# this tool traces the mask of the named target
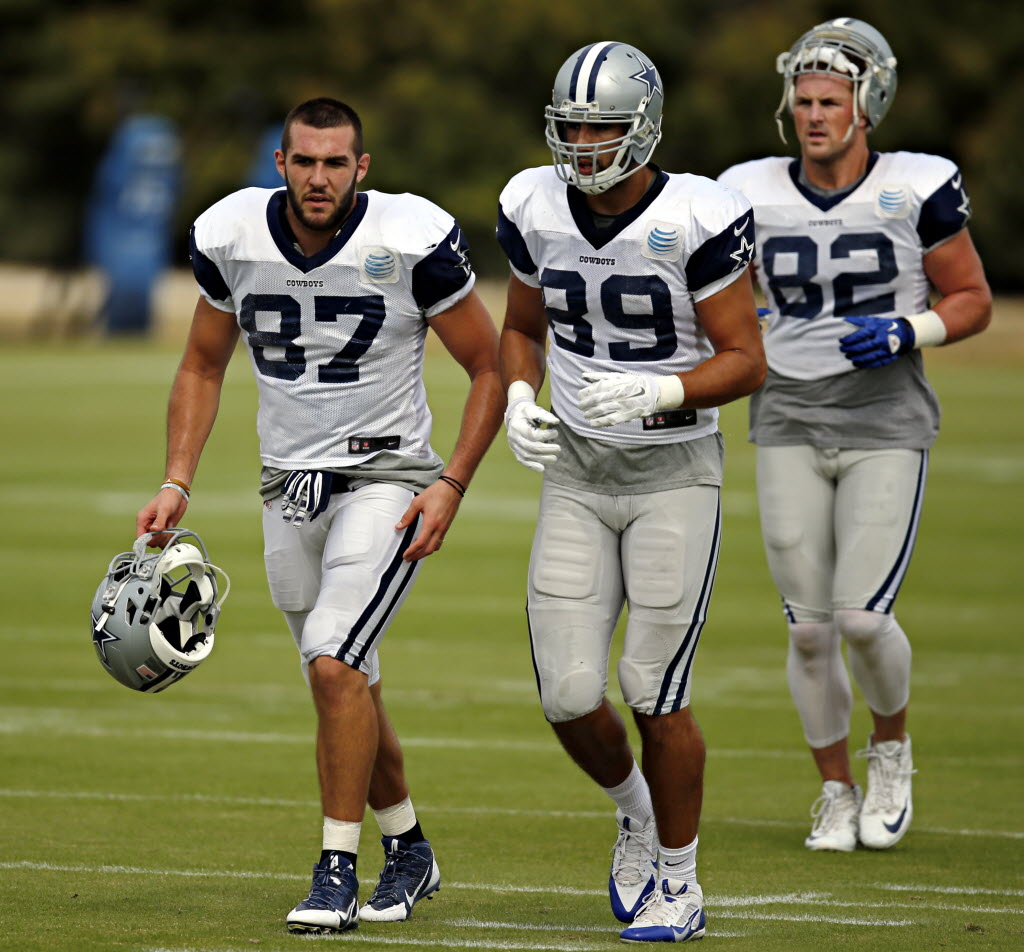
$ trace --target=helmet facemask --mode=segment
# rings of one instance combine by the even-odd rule
[[[597,103],[583,107],[566,101],[561,107],[550,106],[545,109],[547,143],[552,152],[556,173],[560,179],[588,194],[599,194],[632,175],[647,164],[660,135],[660,129],[656,129],[650,118],[641,111],[612,114],[599,112]],[[626,131],[616,138],[594,143],[573,143],[567,140],[566,125],[583,123],[594,125],[620,125],[626,127]],[[591,161],[590,173],[579,170],[580,159]],[[600,167],[599,159],[611,155],[611,162],[604,168]]]

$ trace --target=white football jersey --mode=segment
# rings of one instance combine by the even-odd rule
[[[961,230],[970,218],[970,205],[957,167],[947,159],[919,153],[872,153],[866,175],[853,191],[830,199],[814,193],[799,182],[799,160],[775,157],[738,164],[722,174],[719,181],[745,194],[755,210],[757,243],[756,274],[771,311],[763,341],[770,368],[778,374],[801,380],[814,380],[854,371],[854,365],[840,352],[838,340],[855,329],[843,316],[907,316],[928,308],[929,284],[923,268],[923,255]]]
[[[675,410],[605,428],[590,427],[578,407],[578,391],[584,386],[583,371],[632,372],[662,375],[690,370],[713,355],[713,349],[697,320],[694,304],[725,288],[742,274],[755,252],[751,207],[743,196],[708,179],[690,174],[668,174],[655,169],[656,179],[639,203],[604,229],[597,230],[582,193],[561,181],[551,165],[525,170],[514,177],[501,193],[497,234],[515,275],[527,285],[541,289],[549,321],[548,362],[553,412],[573,430],[585,436],[620,444],[674,443],[694,439],[717,431],[717,409]]]
[[[364,462],[384,450],[421,459],[432,457],[429,441],[431,421],[421,374],[427,321],[462,299],[475,284],[460,229],[452,217],[431,202],[412,194],[358,193],[355,209],[325,249],[308,259],[298,250],[284,217],[285,190],[247,188],[226,197],[197,218],[191,237],[192,266],[203,296],[215,307],[235,314],[248,348],[259,391],[258,429],[263,465],[289,470],[343,468]]]

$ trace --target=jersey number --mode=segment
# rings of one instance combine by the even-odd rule
[[[600,286],[601,308],[609,324],[624,330],[651,329],[655,343],[648,346],[635,346],[631,341],[613,341],[608,344],[608,356],[616,362],[634,362],[663,360],[673,355],[678,347],[670,290],[665,281],[655,275],[641,276],[611,275]],[[583,317],[588,311],[585,279],[579,272],[547,268],[541,274],[541,284],[546,289],[559,289],[565,292],[565,309],[545,305],[555,344],[583,357],[594,357],[595,349],[593,325]],[[625,311],[622,300],[625,295],[647,298],[651,306],[651,314],[630,314]],[[572,328],[572,338],[558,331],[560,326]]]
[[[781,315],[809,319],[819,316],[825,302],[822,286],[814,281],[818,273],[818,245],[806,235],[772,237],[765,242],[762,251],[762,259],[770,290]],[[831,259],[849,258],[854,252],[874,252],[877,264],[876,270],[838,274],[833,281],[834,303],[833,313],[837,316],[872,315],[892,312],[895,307],[895,294],[891,290],[854,302],[854,296],[857,286],[873,286],[890,284],[898,275],[895,252],[891,239],[882,233],[842,234],[832,242],[829,251]],[[779,254],[795,255],[796,270],[781,275],[776,270],[776,259]],[[792,298],[787,297],[786,289],[798,288],[802,293]]]
[[[289,381],[297,380],[306,370],[305,349],[296,342],[301,330],[301,307],[299,301],[288,295],[262,294],[248,294],[242,301],[239,317],[240,323],[248,338],[257,368],[266,376]],[[384,298],[380,295],[370,295],[346,297],[317,295],[314,299],[314,321],[335,322],[342,316],[356,316],[360,319],[347,343],[331,360],[317,367],[318,381],[326,383],[350,383],[359,380],[358,361],[369,349],[383,324],[385,316]],[[280,314],[280,330],[261,331],[257,328],[256,315],[260,311]],[[283,349],[283,358],[275,359],[265,356],[266,348]]]

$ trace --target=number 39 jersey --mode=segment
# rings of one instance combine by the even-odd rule
[[[899,152],[871,155],[866,175],[853,191],[831,198],[809,191],[799,180],[799,160],[770,157],[734,166],[721,175],[719,181],[744,193],[755,208],[757,237],[756,272],[771,311],[764,340],[769,366],[775,373],[807,382],[850,372],[856,368],[840,351],[838,340],[855,329],[842,319],[846,316],[906,316],[927,309],[929,287],[922,256],[963,229],[971,213],[959,170],[950,160],[930,155]]]
[[[599,430],[589,425],[578,408],[578,391],[584,386],[583,371],[633,372],[661,375],[689,370],[713,356],[713,348],[698,323],[694,305],[726,287],[740,276],[754,254],[753,214],[743,196],[708,179],[690,174],[668,174],[654,168],[656,178],[640,202],[604,229],[596,229],[583,193],[559,180],[552,165],[525,170],[512,178],[501,194],[496,234],[515,275],[527,285],[541,289],[549,322],[548,359],[553,412],[575,432],[607,442],[630,445],[675,443],[695,439],[717,431],[717,409],[678,412],[676,417],[638,419]]]
[[[427,322],[467,295],[475,282],[460,229],[452,217],[425,199],[409,194],[357,193],[355,208],[324,250],[308,258],[299,251],[285,219],[285,190],[247,188],[226,197],[197,218],[191,237],[192,267],[203,295],[215,308],[235,314],[248,348],[259,391],[258,429],[263,465],[289,470],[352,467],[384,451],[422,460],[433,456],[429,443],[431,420],[421,374]]]

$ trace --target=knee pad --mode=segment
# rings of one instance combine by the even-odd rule
[[[808,661],[820,656],[827,654],[832,650],[832,643],[834,636],[832,622],[796,622],[789,624],[789,637],[792,648],[801,658]]]
[[[580,667],[546,683],[542,678],[541,700],[546,719],[552,723],[557,723],[574,720],[592,712],[600,706],[605,693],[605,685],[600,675],[595,671]]]
[[[892,621],[891,616],[879,612],[855,609],[840,609],[835,612],[836,627],[843,638],[854,648],[868,648],[886,633]]]
[[[851,670],[871,710],[877,714],[891,716],[907,706],[910,691],[911,651],[910,643],[902,629],[892,615],[856,609],[844,609],[836,612],[836,625],[848,644]]]

